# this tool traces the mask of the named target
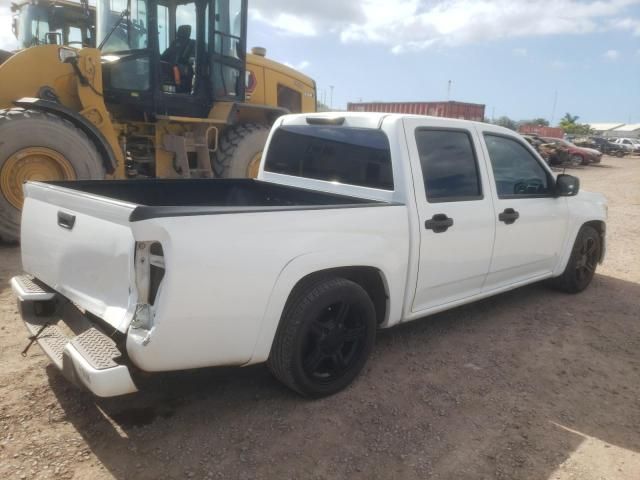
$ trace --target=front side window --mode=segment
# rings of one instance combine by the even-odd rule
[[[415,133],[427,198],[430,203],[453,201],[465,201],[482,199],[482,191],[476,158],[471,137],[468,131],[429,129],[418,129]]]
[[[522,144],[517,140],[502,136],[486,133],[484,136],[493,170],[498,196],[502,198],[525,196],[546,196],[552,194],[552,183],[549,175],[532,153]]]
[[[394,190],[389,139],[381,130],[328,126],[310,126],[281,126],[274,134],[269,147],[264,171],[384,190]]]
[[[148,45],[147,14],[147,0],[97,0],[97,44],[100,45],[104,42],[102,53],[123,53],[129,51],[146,49]]]

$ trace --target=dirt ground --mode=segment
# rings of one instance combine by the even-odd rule
[[[37,346],[24,359],[19,355],[26,342],[26,332],[18,317],[7,280],[20,271],[19,249],[0,246],[0,478],[151,479],[173,478],[276,479],[384,479],[399,478],[468,479],[638,480],[640,474],[640,157],[619,159],[605,157],[602,165],[574,169],[585,189],[604,192],[610,200],[609,246],[607,259],[587,293],[572,297],[534,285],[379,334],[375,353],[359,380],[345,392],[320,401],[305,401],[279,385],[263,366],[171,374],[154,378],[144,393],[105,401],[75,389],[53,368]]]

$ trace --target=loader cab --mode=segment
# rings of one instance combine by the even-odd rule
[[[95,46],[94,23],[95,11],[86,3],[71,2],[64,0],[30,0],[12,4],[11,9],[13,13],[13,32],[17,39],[20,49],[47,44],[67,45],[78,48]]]
[[[142,118],[159,115],[206,118],[215,101],[244,101],[245,52],[246,44],[247,0],[97,0],[97,40],[102,49],[104,92],[106,101],[114,112]]]

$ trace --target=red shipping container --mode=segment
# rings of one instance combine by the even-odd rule
[[[483,121],[485,117],[485,105],[452,101],[442,101],[438,102],[381,102],[359,103],[348,103],[347,110],[353,112],[366,112],[399,113],[425,115],[479,121]]]
[[[548,127],[536,125],[523,125],[519,127],[519,133],[524,134],[534,134],[543,137],[560,138],[564,138],[564,131],[562,128],[552,127]]]

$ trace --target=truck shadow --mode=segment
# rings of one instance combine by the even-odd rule
[[[279,385],[262,366],[239,369],[212,369],[155,376],[147,380],[143,393],[115,399],[99,400],[70,386],[53,368],[48,369],[50,384],[62,407],[65,421],[71,422],[109,473],[117,478],[263,478],[424,478],[433,474],[443,478],[549,478],[589,437],[634,455],[640,452],[640,385],[637,381],[640,365],[639,284],[599,275],[590,289],[580,296],[567,296],[537,284],[380,333],[376,350],[361,378],[349,389],[333,397],[316,401],[303,400]]]

